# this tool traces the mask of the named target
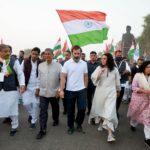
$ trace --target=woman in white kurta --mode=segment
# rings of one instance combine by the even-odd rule
[[[102,127],[101,126],[97,129],[99,129],[103,127],[105,129],[108,131],[108,136],[107,140],[108,142],[115,141],[115,139],[112,133],[115,129],[117,127],[118,121],[116,113],[116,104],[117,92],[119,93],[120,89],[121,91],[120,82],[120,77],[117,68],[115,68],[115,66],[113,58],[111,54],[107,53],[103,55],[101,59],[101,65],[96,68],[91,77],[92,80],[96,87],[96,88],[93,100],[91,112],[89,116],[89,124],[93,117],[94,118],[96,119],[97,123],[100,122],[100,125],[102,125]],[[104,122],[101,124],[102,120]]]

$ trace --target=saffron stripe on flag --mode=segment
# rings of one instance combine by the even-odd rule
[[[56,10],[59,15],[62,22],[70,21],[76,19],[91,19],[99,21],[105,21],[106,14],[102,12],[96,11],[85,11],[69,10]]]

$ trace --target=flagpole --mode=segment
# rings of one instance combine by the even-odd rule
[[[3,38],[1,38],[1,44],[3,44]]]

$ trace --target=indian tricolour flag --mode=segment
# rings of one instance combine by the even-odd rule
[[[54,59],[56,59],[61,53],[61,39],[59,38],[55,45],[53,49]]]
[[[65,53],[63,52],[70,51],[69,47],[67,43],[67,39],[64,43],[64,45],[62,49],[62,53],[64,54]]]
[[[134,54],[133,58],[134,58],[135,61],[137,61],[140,56],[140,54],[139,45],[137,44]]]
[[[131,60],[133,59],[134,55],[134,46],[132,45],[128,53],[128,59]]]
[[[103,41],[107,39],[108,27],[105,22],[106,18],[106,14],[102,12],[96,11],[86,11],[68,10],[57,10],[57,12],[64,27],[68,35],[72,45],[76,45],[83,46],[90,44],[103,43]]]

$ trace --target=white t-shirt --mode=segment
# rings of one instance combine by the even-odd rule
[[[79,60],[79,62],[76,62],[72,59],[71,59],[66,62],[65,63],[62,69],[62,73],[66,73],[67,75],[67,79],[66,90],[71,91],[77,91],[81,90],[85,88],[84,81],[84,75],[88,73],[87,68],[87,63],[82,60]]]

